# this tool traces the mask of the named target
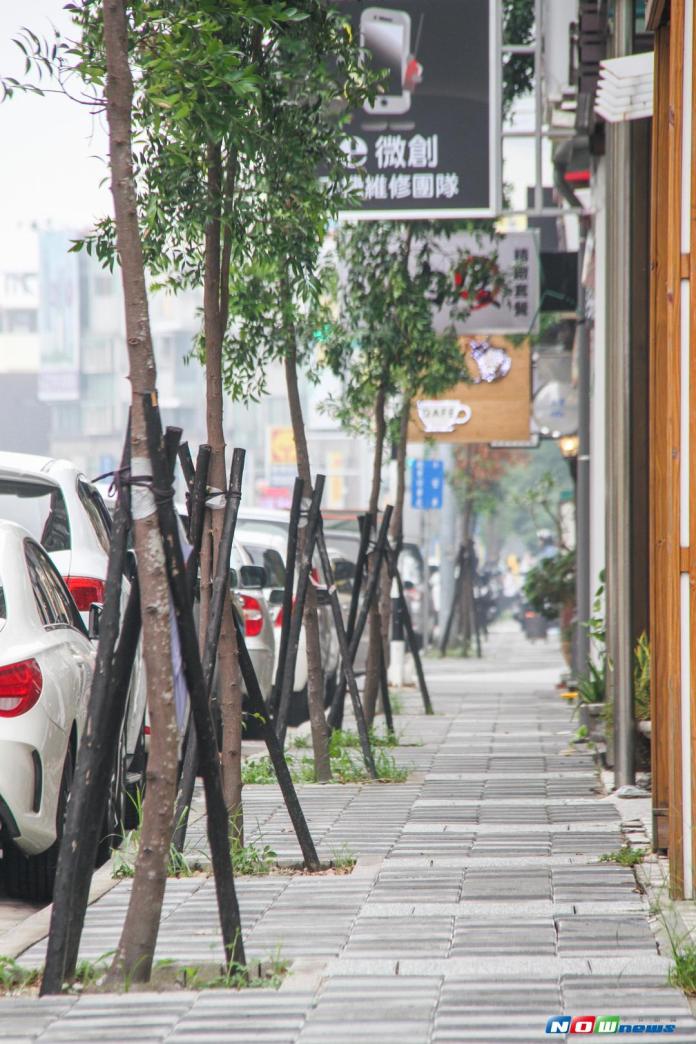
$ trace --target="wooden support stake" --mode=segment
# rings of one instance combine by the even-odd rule
[[[230,561],[240,501],[245,455],[244,449],[234,449],[215,573],[213,580],[209,614],[203,652],[202,667],[208,707],[210,703],[214,673],[225,601],[229,596],[229,581]],[[173,844],[179,853],[183,851],[197,772],[199,752],[194,722],[190,721],[186,736],[182,773],[177,803]]]
[[[137,582],[132,585],[122,630],[120,616],[121,586],[126,557],[129,517],[128,499],[123,487],[119,487],[110,544],[100,638],[92,684],[86,725],[81,739],[59,853],[44,975],[40,995],[60,994],[65,980],[74,974],[92,875],[102,828],[117,745],[123,719],[140,624]],[[127,432],[121,470],[127,469],[130,455],[130,428]]]
[[[298,840],[306,868],[313,871],[320,869],[320,862],[280,743],[273,726],[247,649],[243,626],[236,611],[234,615],[241,673],[245,684],[250,711],[256,716],[279,784],[284,801]]]
[[[166,460],[164,456],[160,415],[149,396],[143,396],[148,443],[159,522],[181,647],[182,659],[200,752],[200,764],[205,789],[208,833],[226,964],[229,968],[234,963],[245,966],[245,958],[238,901],[234,881],[230,849],[228,814],[224,799],[216,737],[210,709],[186,578]]]
[[[325,476],[317,474],[307,517],[305,537],[300,558],[297,589],[292,615],[283,677],[275,723],[276,733],[283,747],[284,745],[290,704],[294,683],[295,669],[307,591],[308,589],[321,502],[325,480]]]
[[[277,668],[269,708],[272,718],[276,716],[282,688],[291,622],[296,564],[298,530],[302,503],[303,483],[298,476],[295,480],[290,513],[285,568],[285,583],[283,595],[281,628]]]
[[[370,608],[377,597],[382,564],[386,552],[389,527],[393,510],[392,505],[386,505],[373,553],[374,559],[372,569],[365,594],[355,624],[354,631],[350,640],[349,651],[351,665],[355,662],[358,647],[366,625]],[[336,693],[336,699],[333,704],[329,716],[329,724],[332,729],[339,727],[336,722],[342,722],[343,716],[343,705],[345,694],[345,674],[342,663]]]
[[[380,670],[381,692],[386,725],[388,734],[395,735],[392,707],[390,698],[387,667],[384,647],[383,643],[380,643]]]
[[[350,646],[355,629],[367,560],[370,537],[374,520],[371,514],[360,515],[358,521],[360,529],[360,539],[346,630],[347,638]],[[327,720],[327,724],[331,730],[341,729],[343,722],[343,713],[346,687],[344,674],[340,671]]]
[[[378,778],[362,706],[353,669],[353,664],[347,639],[340,605],[324,537],[321,516],[317,528],[317,544],[330,602],[343,668],[351,698],[363,759],[368,772],[373,779]]]
[[[406,628],[408,645],[414,660],[425,712],[428,716],[434,713],[428,690],[416,637],[409,608],[405,597],[402,579],[396,561],[396,557],[389,554],[388,559],[391,578],[396,578],[402,615]]]
[[[445,657],[457,608],[460,600],[461,586],[463,579],[464,566],[463,562],[464,548],[461,544],[457,554],[456,565],[457,572],[452,601],[445,628],[441,635],[440,644],[440,653],[441,657]]]

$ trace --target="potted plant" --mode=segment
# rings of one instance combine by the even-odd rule
[[[590,619],[584,624],[591,639],[594,655],[589,661],[587,670],[579,676],[577,689],[580,706],[580,715],[581,723],[589,727],[591,718],[597,718],[601,716],[606,697],[607,670],[606,653],[606,630],[603,609],[605,575],[603,569],[600,575],[600,584],[595,593]]]
[[[561,648],[567,664],[571,666],[572,640],[572,624],[575,596],[575,552],[571,550],[563,550],[554,555],[542,559],[528,572],[524,587],[525,597],[530,607],[548,620],[559,620],[561,634]]]

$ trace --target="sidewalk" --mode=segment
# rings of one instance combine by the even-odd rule
[[[591,757],[566,748],[576,725],[553,688],[561,663],[552,644],[529,646],[512,624],[504,624],[488,641],[485,661],[432,660],[427,669],[436,716],[424,718],[417,693],[408,693],[398,725],[403,745],[394,751],[397,761],[414,769],[408,784],[300,787],[300,796],[322,858],[345,846],[359,859],[352,875],[242,878],[237,881],[248,956],[266,957],[279,947],[293,969],[279,991],[141,993],[0,1000],[0,1040],[55,1042],[295,1042],[309,1044],[489,1042],[545,1040],[546,1020],[561,1013],[619,1015],[623,1022],[677,1022],[671,1040],[696,1041],[696,1023],[681,992],[665,986],[669,960],[658,953],[648,917],[648,901],[637,891],[633,871],[597,859],[621,846],[620,819],[614,803],[598,794],[598,777]],[[213,882],[202,876],[169,882],[157,955],[191,963],[221,958]],[[300,858],[290,824],[275,787],[245,787],[246,835],[270,846],[283,858]],[[89,909],[81,955],[93,959],[115,948],[131,885],[122,880]],[[25,966],[42,962],[45,942],[31,947],[19,960]],[[204,847],[203,822],[196,822],[192,843]]]

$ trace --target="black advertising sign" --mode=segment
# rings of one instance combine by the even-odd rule
[[[362,202],[346,216],[378,219],[383,218],[483,217],[497,214],[496,179],[499,146],[496,117],[495,0],[403,0],[372,5],[355,0],[334,0],[350,19],[366,62],[383,76],[377,97],[354,113],[344,147],[352,170],[351,184]]]

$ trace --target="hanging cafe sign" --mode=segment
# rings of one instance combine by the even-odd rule
[[[463,363],[462,371],[468,375],[469,380],[461,379],[436,399],[417,398],[412,406],[408,435],[409,441],[422,442],[430,439],[453,444],[519,440],[528,440],[530,428],[531,361],[529,340],[518,344],[503,336],[464,336],[460,339]]]
[[[343,216],[352,218],[395,219],[490,217],[500,210],[497,192],[500,140],[497,132],[496,39],[495,0],[404,0],[368,5],[357,0],[333,0],[350,19],[355,40],[359,41],[366,64],[382,77],[375,98],[351,115],[344,144],[352,186],[360,202]]]

